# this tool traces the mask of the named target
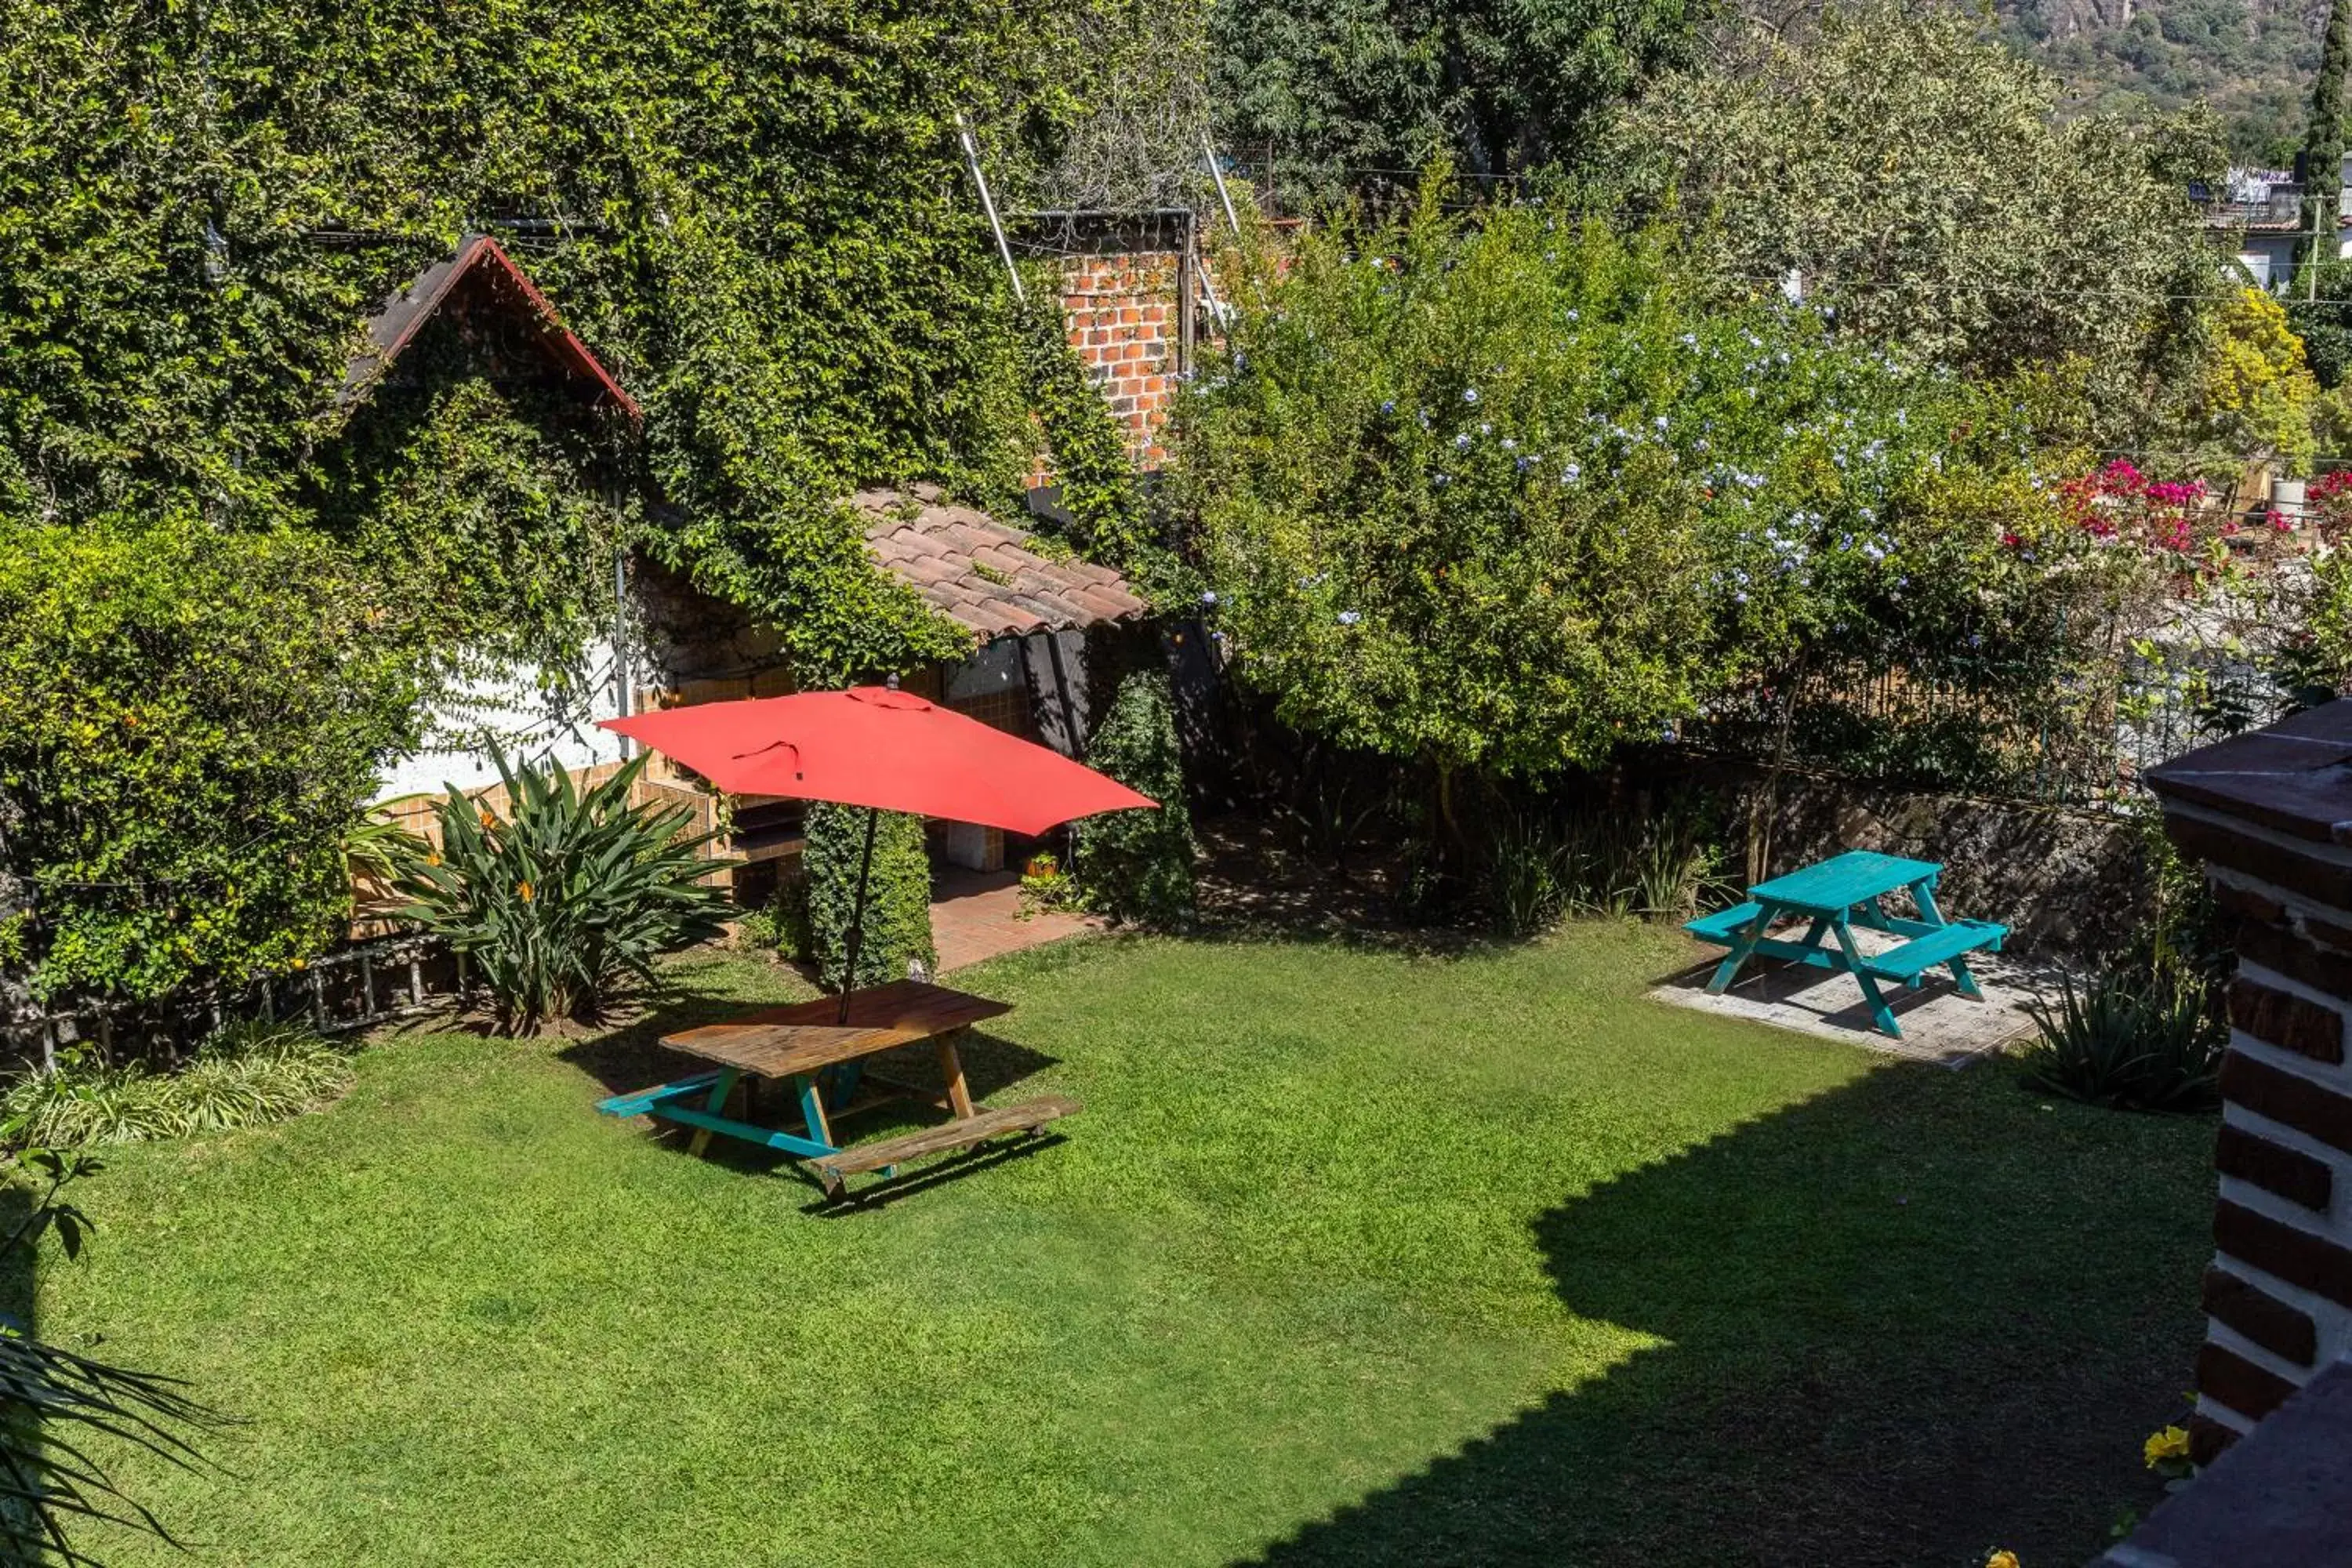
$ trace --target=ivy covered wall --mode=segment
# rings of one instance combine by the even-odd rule
[[[0,556],[76,563],[0,595],[0,659],[36,674],[58,724],[0,736],[0,970],[31,973],[36,987],[143,993],[270,972],[324,940],[341,914],[335,838],[365,799],[370,763],[413,742],[424,706],[481,658],[570,667],[612,611],[612,558],[622,545],[774,628],[798,680],[819,685],[960,654],[966,639],[874,565],[839,500],[861,484],[929,479],[990,509],[1016,508],[1034,443],[1037,331],[1022,330],[956,142],[955,115],[971,117],[1005,205],[1017,207],[1086,105],[1077,56],[1138,0],[1014,0],[982,6],[862,0],[796,7],[731,0],[12,0],[0,22]],[[476,341],[436,323],[356,411],[334,405],[366,317],[475,229],[495,234],[645,410],[642,428],[586,415]],[[79,803],[142,800],[142,834],[111,834]],[[156,736],[148,695],[188,694],[200,717]],[[276,576],[234,592],[240,559]],[[108,574],[138,564],[136,595]],[[318,692],[318,712],[277,694]]]
[[[642,542],[706,588],[773,616],[812,679],[887,667],[946,651],[947,635],[868,563],[831,505],[857,482],[932,478],[983,504],[1013,505],[1031,439],[1024,367],[1001,271],[960,162],[952,117],[971,114],[1010,200],[1082,109],[1067,56],[1087,15],[1114,0],[1025,0],[973,8],[871,0],[805,8],[612,0],[494,0],[476,5],[257,0],[19,0],[0,44],[0,516],[74,518],[188,496],[217,524],[255,527],[341,497],[304,483],[335,434],[320,417],[366,313],[473,226],[499,232],[575,329],[646,405],[646,475],[683,520]],[[512,435],[495,411],[443,434],[497,446]],[[434,520],[418,514],[394,547],[419,552]],[[448,563],[486,581],[513,563]],[[507,456],[457,454],[457,463],[512,468]],[[551,578],[521,597],[569,591]]]

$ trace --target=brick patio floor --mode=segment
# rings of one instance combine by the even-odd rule
[[[931,919],[941,973],[1008,952],[1019,951],[1104,927],[1097,917],[1046,911],[1025,921],[1020,918],[1019,873],[1013,869],[987,873],[949,868],[936,874]]]

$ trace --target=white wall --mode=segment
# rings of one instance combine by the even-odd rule
[[[423,748],[387,765],[379,774],[378,802],[420,794],[440,794],[447,783],[471,788],[498,782],[486,741],[495,739],[512,759],[550,755],[569,770],[622,759],[623,739],[592,725],[594,719],[613,717],[619,711],[614,651],[609,640],[592,645],[588,657],[589,687],[565,702],[561,693],[542,691],[538,666],[508,666],[494,675],[468,682],[428,715]]]

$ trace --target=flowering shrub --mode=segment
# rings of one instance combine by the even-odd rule
[[[2056,557],[2089,553],[2032,476],[2023,405],[1832,335],[1819,317],[1778,298],[1723,310],[1693,296],[1665,235],[1630,236],[1540,206],[1488,210],[1475,226],[1444,215],[1433,186],[1414,211],[1386,226],[1310,235],[1279,264],[1248,256],[1228,258],[1244,309],[1223,359],[1179,407],[1175,484],[1214,595],[1203,601],[1247,676],[1275,694],[1286,718],[1349,746],[1502,774],[1594,762],[1622,738],[1648,738],[1727,686],[1769,678],[1821,647],[1882,662],[2036,664],[2052,642],[2064,596],[2048,587]]]

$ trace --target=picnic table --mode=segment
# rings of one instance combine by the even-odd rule
[[[1729,948],[1706,988],[1718,995],[1733,984],[1748,958],[1759,955],[1852,974],[1859,984],[1875,1026],[1891,1037],[1901,1038],[1901,1028],[1877,986],[1880,982],[1923,986],[1928,970],[1947,964],[1959,994],[1983,1000],[1964,956],[1972,951],[1998,951],[2008,931],[1997,923],[1945,918],[1933,891],[1944,866],[1872,851],[1850,850],[1824,861],[1750,887],[1748,901],[1688,922],[1684,928],[1695,936]],[[1856,926],[1908,938],[1892,950],[1866,955],[1857,948],[1852,931]],[[1918,914],[1916,919],[1889,915],[1881,901],[1897,892],[1908,892]],[[1810,922],[1801,939],[1791,941],[1768,934],[1774,925],[1792,918]]]
[[[841,999],[833,997],[755,1012],[727,1023],[697,1027],[662,1037],[661,1045],[718,1064],[710,1070],[599,1102],[598,1110],[617,1116],[648,1115],[696,1129],[689,1152],[700,1154],[715,1132],[808,1159],[828,1195],[838,1197],[850,1173],[879,1170],[887,1178],[905,1161],[1011,1135],[1024,1135],[1082,1108],[1066,1096],[1051,1095],[994,1110],[973,1104],[957,1044],[974,1024],[1010,1012],[1010,1005],[929,984],[905,980],[853,993],[844,1022]],[[835,1142],[833,1122],[872,1107],[909,1097],[950,1112],[950,1121],[904,1135],[852,1146]],[[761,1127],[727,1114],[730,1098],[760,1080],[790,1082],[801,1115],[796,1130]],[[941,1081],[936,1088],[894,1078],[868,1065],[874,1056],[928,1042],[933,1046]]]

